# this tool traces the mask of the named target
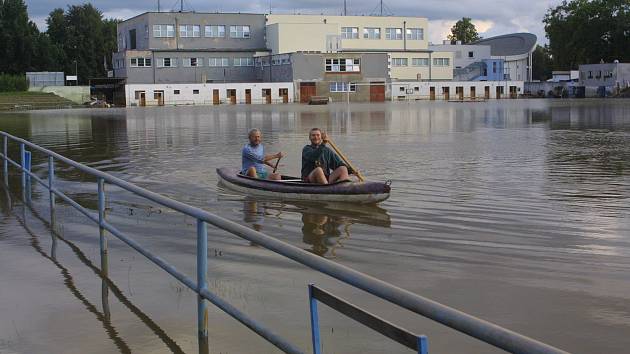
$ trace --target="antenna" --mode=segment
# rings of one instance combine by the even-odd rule
[[[343,12],[344,16],[347,16],[347,5],[346,0],[344,0],[344,10]]]
[[[160,10],[160,0],[157,0],[157,11],[159,14]]]
[[[369,16],[393,16],[394,14],[384,1],[385,0],[379,0],[379,1],[371,12]]]
[[[180,0],[180,12],[183,12],[183,0]]]
[[[380,16],[383,16],[383,0],[380,0]]]

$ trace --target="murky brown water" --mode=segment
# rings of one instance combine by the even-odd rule
[[[621,100],[589,101],[520,100],[469,104],[427,103],[309,107],[294,105],[51,111],[0,115],[0,128],[78,161],[125,178],[137,184],[220,215],[435,300],[575,353],[625,353],[630,342],[630,102]],[[48,194],[36,186],[33,195],[36,214],[24,210],[19,202],[19,175],[10,177],[11,196],[3,192],[0,219],[0,353],[197,352],[196,299],[191,292],[122,243],[110,237],[110,283],[98,277],[99,261],[98,231],[84,217],[62,205],[58,210],[60,240],[38,218],[48,219]],[[406,312],[225,233],[210,229],[209,272],[211,289],[309,352],[310,346],[306,283],[314,282],[398,324],[428,336],[432,353],[477,353],[498,352],[487,345]],[[325,129],[371,180],[393,180],[392,198],[377,207],[281,203],[247,198],[218,187],[215,167],[240,164],[239,152],[249,128],[261,127],[268,152],[281,150],[289,154],[282,162],[284,173],[298,174],[301,147],[307,143],[306,132],[315,125]],[[108,185],[108,219],[193,278],[195,273],[195,222]],[[410,351],[321,306],[322,336],[326,353],[405,353]],[[211,305],[209,324],[211,353],[273,353],[277,350]],[[95,181],[68,168],[57,170],[62,190],[94,209]],[[46,176],[45,159],[34,155],[34,170]]]

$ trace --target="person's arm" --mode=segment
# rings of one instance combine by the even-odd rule
[[[354,174],[354,172],[351,168],[351,167],[346,164],[333,150],[329,148],[328,150],[331,163],[334,166],[331,166],[333,171],[334,170],[341,166],[345,166],[348,170],[349,175],[350,174]]]
[[[269,161],[273,160],[278,159],[283,157],[285,155],[281,152],[279,152],[275,154],[270,154],[265,156],[263,160],[265,164],[271,167],[275,167],[276,166]]]

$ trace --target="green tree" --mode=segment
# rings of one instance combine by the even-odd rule
[[[552,77],[552,60],[548,48],[543,46],[537,45],[532,55],[532,78],[535,80],[546,81]]]
[[[26,6],[23,0],[0,0],[0,72],[17,74],[34,69],[32,65],[33,61],[36,39],[39,33],[34,23],[29,20]]]
[[[609,62],[615,60],[630,61],[630,0],[566,0],[554,8],[550,8],[545,15],[544,20],[546,35],[549,40],[549,49],[555,69],[577,69],[579,64],[596,63],[602,60]]]
[[[472,23],[471,18],[463,17],[462,19],[457,21],[451,29],[451,34],[447,38],[452,42],[459,41],[463,44],[474,42],[481,39],[478,33],[474,24]]]

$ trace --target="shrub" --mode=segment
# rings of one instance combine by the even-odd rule
[[[28,81],[25,75],[0,74],[0,92],[27,91],[29,86]]]

